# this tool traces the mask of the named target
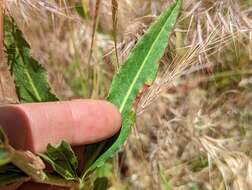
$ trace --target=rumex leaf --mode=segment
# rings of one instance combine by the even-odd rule
[[[102,178],[97,178],[94,183],[94,190],[106,190],[108,187],[108,178],[104,177],[100,177]]]
[[[8,165],[1,166],[0,169],[0,187],[3,186],[13,183],[19,182],[23,182],[29,180],[29,177],[23,172],[18,168],[15,166],[11,164],[6,164]]]
[[[114,78],[112,84],[107,100],[117,106],[122,115],[122,127],[119,133],[111,139],[101,143],[104,148],[103,148],[101,153],[94,162],[88,169],[83,176],[84,177],[89,172],[104,164],[123,144],[127,138],[130,131],[130,127],[134,124],[134,111],[132,110],[133,104],[141,88],[146,84],[150,85],[155,80],[158,68],[157,62],[160,60],[163,55],[168,43],[168,37],[172,31],[178,17],[182,3],[182,0],[177,0],[175,3],[162,13],[152,25],[146,33],[138,42],[126,61],[121,67],[118,73]]]
[[[11,161],[11,153],[8,149],[4,147],[0,147],[0,166],[7,164]]]
[[[56,146],[52,146],[50,143],[47,148],[47,152],[45,154],[41,154],[41,157],[52,166],[55,172],[56,172],[67,180],[76,180],[78,177],[76,173],[76,171],[78,163],[77,159],[74,153],[69,144],[63,141],[60,145]]]
[[[30,49],[29,45],[24,38],[21,32],[16,25],[10,18],[6,16],[5,19],[5,39],[4,41],[7,52],[8,58],[8,63],[10,67],[11,73],[14,78],[16,86],[17,93],[21,102],[42,102],[55,101],[59,99],[56,96],[50,92],[50,88],[48,84],[46,72],[42,66],[35,59],[31,57],[30,53]]]

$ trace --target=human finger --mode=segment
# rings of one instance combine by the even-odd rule
[[[112,136],[120,129],[121,123],[121,117],[115,106],[105,101],[95,100],[77,100],[73,101],[54,102],[42,103],[34,103],[0,106],[0,125],[2,126],[8,137],[11,145],[18,149],[30,150],[37,153],[37,152],[44,152],[48,143],[57,144],[64,140],[73,145],[80,145],[94,143],[105,139]]]

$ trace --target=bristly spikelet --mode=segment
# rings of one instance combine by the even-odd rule
[[[56,15],[62,16],[66,16],[66,15],[63,8],[60,8],[57,4],[44,0],[35,0],[37,1],[31,0],[6,0],[6,8],[9,14],[16,18],[21,20],[24,22],[29,22],[35,16],[37,16],[41,18],[42,19],[46,19],[46,14],[44,13],[48,12],[52,13]]]
[[[245,190],[249,190],[252,185],[252,180],[251,176],[252,168],[252,161],[250,157],[245,154],[241,152],[229,150],[224,145],[227,140],[217,140],[206,136],[204,137],[199,138],[199,142],[203,148],[204,148],[208,155],[208,159],[210,163],[216,165],[222,176],[225,184],[226,189]]]

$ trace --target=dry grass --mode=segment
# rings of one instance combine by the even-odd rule
[[[252,72],[251,68],[252,54],[252,0],[237,1],[233,0],[193,0],[184,1],[184,7],[166,54],[160,62],[160,72],[154,85],[142,98],[138,111],[139,117],[136,125],[125,147],[115,159],[114,163],[118,178],[111,180],[111,189],[122,189],[122,184],[131,189],[160,189],[169,190],[161,177],[161,173],[175,190],[193,189],[223,189],[246,190],[252,188],[251,179],[251,158],[252,90]],[[104,98],[106,94],[117,65],[113,39],[113,25],[110,1],[101,1],[99,16],[98,30],[94,41],[91,60],[89,60],[93,23],[91,18],[95,16],[95,1],[83,0],[89,18],[83,20],[74,12],[74,6],[77,1],[70,1],[58,0],[53,2],[24,0],[17,1],[8,0],[8,10],[16,19],[30,41],[33,53],[49,70],[50,79],[58,95],[64,99],[79,97]],[[140,36],[144,33],[148,26],[155,18],[172,0],[161,1],[155,0],[150,1],[138,0],[119,0],[117,16],[118,62],[121,64]]]

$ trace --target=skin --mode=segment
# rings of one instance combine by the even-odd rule
[[[0,124],[6,132],[12,146],[19,149],[23,149],[32,151],[35,153],[43,152],[49,142],[55,144],[59,143],[64,140],[75,146],[79,146],[74,148],[76,152],[80,152],[80,145],[83,145],[98,142],[112,136],[118,132],[121,126],[121,115],[115,106],[105,101],[83,100],[73,101],[30,104],[8,105],[0,107]],[[62,188],[29,182],[22,184],[13,184],[4,188],[0,188],[0,190],[35,190],[62,190],[67,188]],[[20,136],[26,138],[19,138]]]

